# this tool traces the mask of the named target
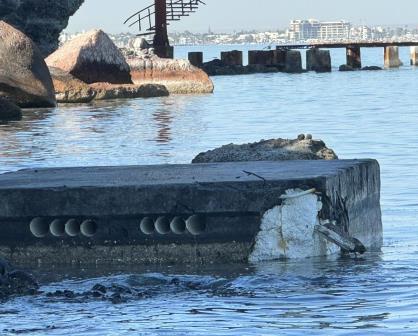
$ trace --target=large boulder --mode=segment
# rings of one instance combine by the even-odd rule
[[[194,66],[187,60],[182,60],[164,59],[152,54],[145,54],[127,60],[131,70],[132,81],[136,84],[157,84],[164,85],[170,93],[179,94],[213,93],[214,88],[213,83],[207,74],[202,70]]]
[[[39,47],[43,55],[47,56],[58,48],[58,42],[60,34],[68,25],[69,17],[73,15],[85,0],[0,0],[0,19],[14,26],[33,40]]]
[[[274,161],[297,160],[334,160],[338,158],[332,149],[327,148],[324,142],[320,140],[313,140],[311,136],[300,135],[297,139],[293,140],[285,139],[262,140],[261,142],[240,145],[230,144],[198,155],[193,161],[193,163],[237,162],[256,161]]]
[[[22,113],[20,108],[16,105],[4,99],[0,99],[0,121],[22,120]]]
[[[3,21],[0,21],[0,97],[4,97],[22,107],[52,107],[56,105],[54,90],[51,76],[39,49],[30,39],[21,32]]]
[[[107,82],[114,84],[132,84],[129,65],[120,51],[113,42],[108,35],[101,30],[92,30],[73,39],[66,43],[59,49],[48,57],[46,61],[49,67],[55,67],[69,73],[78,79],[86,83]]]
[[[87,103],[92,101],[96,96],[97,92],[91,87],[87,84],[79,80],[70,74],[58,68],[50,67],[50,71],[55,89],[56,97],[58,103]]]

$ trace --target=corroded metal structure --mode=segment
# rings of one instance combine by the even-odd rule
[[[187,16],[196,11],[200,4],[205,4],[200,0],[154,0],[154,3],[130,16],[125,22],[125,24],[129,24],[129,27],[138,26],[139,32],[138,36],[153,36],[152,43],[156,53],[158,56],[166,58],[172,58],[173,54],[173,50],[169,43],[167,26],[173,21],[179,21],[183,17]]]

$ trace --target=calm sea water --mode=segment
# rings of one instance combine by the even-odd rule
[[[406,66],[396,70],[369,72],[288,75],[284,74],[268,74],[214,78],[216,92],[212,95],[190,96],[173,96],[166,98],[104,102],[81,106],[62,106],[55,109],[26,111],[24,120],[0,125],[0,172],[32,167],[174,163],[188,163],[197,153],[229,142],[241,143],[276,137],[294,137],[300,133],[311,133],[322,139],[343,158],[377,158],[382,166],[382,204],[385,233],[384,252],[355,259],[332,258],[250,265],[196,266],[117,269],[93,269],[37,270],[45,292],[66,289],[82,292],[89,289],[96,283],[124,285],[131,289],[148,291],[149,295],[114,306],[108,301],[49,298],[45,295],[17,298],[0,305],[0,334],[57,335],[252,335],[418,335],[418,109],[417,105],[418,69]],[[363,54],[365,65],[382,65],[383,57],[381,50],[367,50]],[[206,59],[213,58],[223,47],[205,47]],[[333,58],[335,67],[344,62],[344,51],[334,51]],[[408,49],[402,51],[402,60],[408,65]],[[177,55],[184,55],[186,48],[180,48]]]

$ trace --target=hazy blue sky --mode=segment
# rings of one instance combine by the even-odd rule
[[[323,20],[348,19],[354,23],[383,24],[414,24],[418,27],[418,0],[352,0],[348,1],[334,0],[205,0],[207,5],[200,8],[198,12],[172,25],[171,30],[178,31],[188,30],[195,31],[207,31],[209,26],[215,31],[229,31],[245,29],[271,29],[287,27],[289,21],[293,18],[315,18]],[[123,24],[124,19],[132,13],[152,3],[153,0],[87,0],[79,11],[71,20],[68,31],[79,31],[99,27],[109,32],[129,31]]]

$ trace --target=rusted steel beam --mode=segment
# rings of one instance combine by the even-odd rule
[[[155,34],[153,42],[156,54],[161,57],[167,57],[167,50],[170,46],[169,43],[167,27],[167,9],[166,0],[155,0]]]

